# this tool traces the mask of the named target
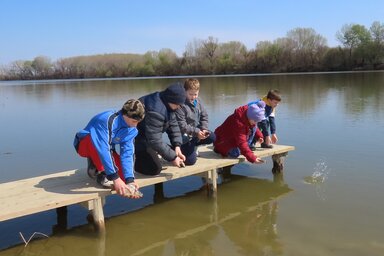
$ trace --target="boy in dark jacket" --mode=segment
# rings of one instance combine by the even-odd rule
[[[144,96],[139,99],[145,106],[145,118],[138,126],[139,133],[135,141],[135,171],[147,175],[157,175],[162,171],[162,166],[159,155],[165,160],[173,163],[173,165],[180,167],[184,165],[185,157],[182,153],[180,147],[182,143],[182,138],[179,126],[176,119],[175,112],[185,101],[186,97],[184,88],[179,82],[171,85],[163,91],[154,93]],[[171,145],[168,145],[163,139],[163,132],[167,133]]]
[[[248,145],[248,140],[250,135],[250,131],[261,121],[265,118],[265,112],[264,110],[265,104],[262,100],[254,104],[245,105],[235,109],[234,113],[227,118],[222,125],[215,129],[216,140],[214,143],[214,151],[221,154],[223,156],[228,156],[237,157],[241,154],[245,156],[248,161],[252,163],[263,163],[264,161],[253,154]],[[263,135],[257,128],[256,135],[262,142]]]
[[[176,110],[176,116],[183,138],[183,143],[181,146],[181,151],[186,157],[185,165],[192,165],[196,163],[197,157],[197,146],[202,145],[211,144],[215,139],[214,133],[208,130],[208,115],[199,96],[200,84],[198,80],[194,78],[185,79],[184,88],[186,92],[186,101],[180,108]]]

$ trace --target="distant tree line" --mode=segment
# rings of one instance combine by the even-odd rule
[[[110,54],[65,58],[52,62],[48,57],[39,56],[30,61],[16,61],[0,69],[0,80],[31,79],[57,79],[90,78],[132,77],[153,76],[200,75],[241,74],[287,72],[339,71],[358,70],[369,70],[384,69],[384,23],[375,20],[369,29],[360,24],[346,24],[336,33],[336,37],[342,46],[328,48],[326,39],[311,28],[296,28],[289,31],[286,36],[272,41],[262,41],[257,43],[255,49],[248,50],[244,44],[238,41],[232,41],[224,43],[219,43],[217,38],[211,36],[204,40],[200,39],[195,39],[187,43],[184,53],[180,56],[170,49],[163,49],[159,51],[150,51],[144,54]]]

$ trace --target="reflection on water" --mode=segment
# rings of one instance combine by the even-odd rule
[[[68,230],[57,231],[54,235],[47,239],[33,241],[26,247],[20,246],[4,251],[1,255],[25,254],[30,255],[148,255],[257,255],[269,253],[276,255],[282,255],[283,247],[278,238],[278,230],[277,223],[279,198],[292,190],[285,184],[263,179],[249,178],[237,175],[230,175],[227,172],[224,183],[220,184],[218,197],[208,198],[204,189],[188,193],[185,197],[169,199],[162,194],[153,197],[164,199],[157,203],[139,211],[106,220],[106,233],[100,236],[96,235],[91,225],[87,225]],[[162,193],[162,190],[154,190],[158,193]]]

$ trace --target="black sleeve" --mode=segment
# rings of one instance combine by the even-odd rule
[[[275,118],[271,116],[270,115],[269,120],[270,130],[271,134],[275,134],[276,132]]]
[[[175,151],[166,143],[164,141],[162,136],[163,132],[163,128],[165,124],[165,117],[157,112],[151,111],[146,112],[145,128],[145,132],[147,140],[148,145],[161,155],[165,160],[170,161],[174,160],[176,157]],[[176,123],[177,129],[178,127],[176,120],[173,121]],[[178,128],[179,133],[180,135],[180,131]],[[181,140],[181,135],[180,138]]]
[[[176,118],[175,112],[170,114],[169,126],[167,130],[167,133],[170,141],[173,147],[180,146],[182,143],[182,138],[180,128]]]

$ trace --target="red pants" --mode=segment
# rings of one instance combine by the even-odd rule
[[[80,156],[90,158],[98,171],[104,171],[105,169],[102,163],[99,155],[95,147],[92,142],[91,137],[92,136],[88,135],[86,136],[80,140],[78,148],[78,153]],[[114,151],[113,154],[114,161],[118,168],[118,173],[120,177],[124,182],[125,180],[122,171],[120,156]]]

